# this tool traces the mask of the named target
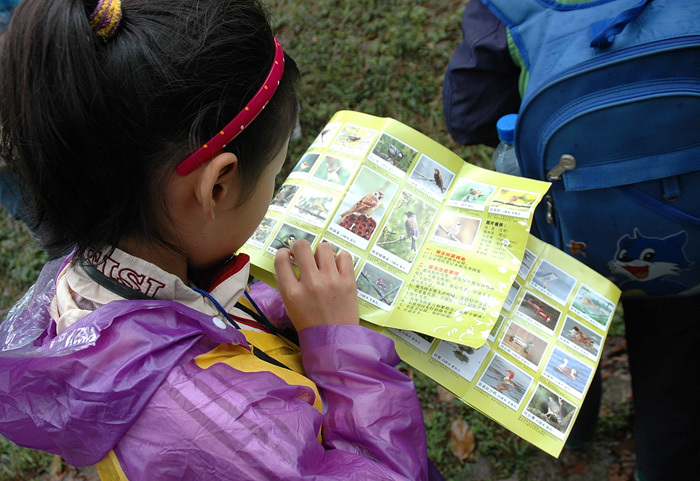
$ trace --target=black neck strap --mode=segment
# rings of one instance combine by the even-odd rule
[[[95,282],[121,297],[130,300],[143,300],[154,299],[140,291],[127,286],[107,276],[100,271],[88,261],[81,256],[78,261],[79,264],[85,273]]]
[[[122,297],[129,300],[145,300],[154,299],[140,291],[129,287],[107,276],[100,271],[88,261],[80,256],[78,263],[86,274],[95,282],[101,286]],[[290,368],[251,344],[252,352],[255,356],[262,360],[279,367],[291,370]],[[235,306],[241,309],[248,313],[257,321],[263,323],[262,318],[265,316],[249,309],[239,303]],[[217,307],[220,311],[225,312],[223,308]],[[230,317],[227,313],[226,317],[230,319]],[[234,327],[238,328],[234,321]]]

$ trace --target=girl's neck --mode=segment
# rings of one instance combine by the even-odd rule
[[[180,278],[183,282],[188,283],[187,270],[188,272],[187,260],[184,254],[178,252],[166,246],[155,245],[133,238],[121,239],[117,247],[130,255],[143,259]]]

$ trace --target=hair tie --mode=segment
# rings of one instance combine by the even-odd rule
[[[187,175],[212,158],[241,133],[262,111],[275,93],[283,75],[284,67],[284,54],[280,43],[274,37],[275,53],[271,68],[265,81],[248,103],[236,116],[211,139],[177,166],[176,171],[181,176]]]
[[[106,41],[113,36],[119,24],[122,17],[121,0],[99,0],[94,10],[90,16],[89,21],[91,26],[97,35]]]

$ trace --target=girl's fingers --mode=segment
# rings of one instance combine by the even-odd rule
[[[329,324],[358,324],[359,318],[354,276],[351,256],[347,253],[341,253],[337,259],[330,245],[322,242],[313,254],[308,242],[300,240],[292,244],[291,251],[284,249],[278,250],[275,260],[275,265],[279,288],[289,316],[298,332],[308,327]],[[289,255],[293,255],[299,268],[299,278],[297,278]]]
[[[305,272],[312,274],[317,271],[316,260],[311,250],[309,242],[306,240],[298,240],[292,244],[291,251],[293,255],[300,272],[300,276]]]
[[[335,270],[336,264],[335,259],[335,255],[330,244],[326,242],[321,242],[317,247],[314,256],[319,269],[319,270],[324,271],[328,271],[329,268]]]
[[[298,280],[292,266],[290,252],[288,248],[282,248],[277,251],[275,258],[274,264],[277,280],[281,290],[287,283]]]
[[[336,256],[335,261],[338,271],[341,275],[345,275],[349,274],[354,275],[354,270],[352,260],[352,256],[346,251],[342,251]]]

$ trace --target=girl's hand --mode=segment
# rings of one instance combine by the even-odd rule
[[[301,240],[293,243],[291,251],[299,268],[299,279],[296,275],[291,262],[289,249],[283,248],[278,250],[275,260],[275,267],[278,286],[289,316],[297,331],[316,325],[341,324],[359,324],[359,318],[356,283],[350,254],[344,251],[336,256],[329,243],[322,242],[313,254],[307,240]]]

